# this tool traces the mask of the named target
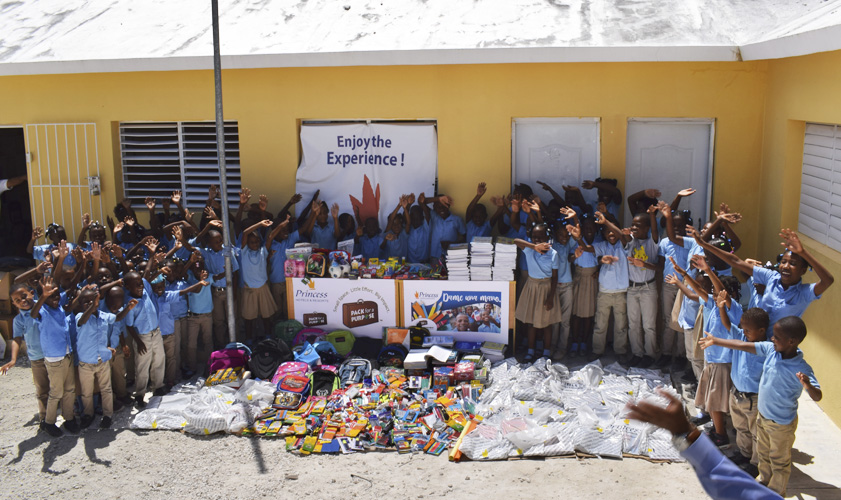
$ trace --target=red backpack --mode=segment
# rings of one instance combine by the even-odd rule
[[[219,370],[223,370],[229,368],[243,367],[248,365],[249,357],[246,351],[241,349],[223,349],[221,350],[212,352],[208,361],[209,374],[211,374]]]

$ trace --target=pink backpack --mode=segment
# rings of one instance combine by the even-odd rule
[[[320,328],[311,327],[309,328],[304,328],[297,333],[293,341],[292,347],[303,345],[307,340],[311,345],[321,340],[326,340],[327,332]]]
[[[295,361],[289,361],[281,364],[276,371],[271,380],[273,384],[277,385],[286,375],[294,374],[296,375],[307,376],[309,372],[310,368],[307,363]]]
[[[212,352],[208,361],[209,374],[229,368],[243,367],[248,365],[249,357],[245,350],[237,349],[223,349],[221,350]]]

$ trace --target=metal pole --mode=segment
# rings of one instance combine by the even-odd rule
[[[222,89],[221,76],[221,65],[218,8],[218,0],[211,0],[212,7],[213,55],[214,70],[217,153],[219,165],[220,187],[220,195],[221,199],[224,248],[226,289],[226,304],[229,341],[234,343],[236,339],[236,333],[234,311],[234,298],[232,265],[233,251],[231,243],[232,239],[230,232],[226,170],[225,144]]]

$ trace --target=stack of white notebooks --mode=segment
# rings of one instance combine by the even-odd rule
[[[499,237],[495,245],[493,272],[492,276],[494,281],[514,281],[514,273],[517,262],[517,248],[512,239]]]
[[[465,243],[459,244],[451,244],[447,250],[446,263],[448,274],[448,280],[468,281],[470,277],[469,266],[469,246]]]
[[[492,278],[492,267],[494,256],[493,237],[474,237],[470,245],[470,279],[474,281],[490,281]]]

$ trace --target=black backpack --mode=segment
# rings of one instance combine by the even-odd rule
[[[294,356],[285,342],[277,338],[266,338],[258,343],[254,349],[249,363],[249,367],[254,377],[265,380],[271,379],[278,367],[281,363],[294,360]]]
[[[310,395],[318,397],[327,397],[331,395],[333,391],[339,388],[340,381],[338,376],[334,371],[317,369],[310,374]]]
[[[392,343],[382,348],[377,358],[377,364],[381,367],[390,366],[399,368],[403,368],[403,362],[408,353],[408,351],[404,345],[399,343]]]

